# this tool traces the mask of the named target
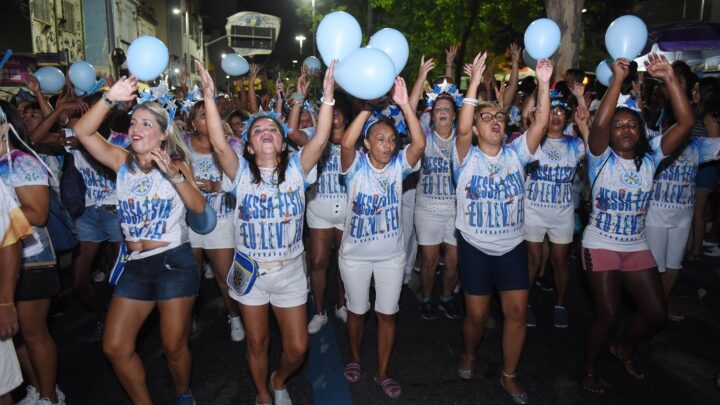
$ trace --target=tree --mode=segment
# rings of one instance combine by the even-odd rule
[[[562,38],[560,47],[553,58],[555,66],[554,69],[556,80],[562,77],[567,69],[579,66],[579,60],[582,35],[582,28],[581,21],[585,0],[545,0],[545,5],[547,16],[558,24],[562,33]]]

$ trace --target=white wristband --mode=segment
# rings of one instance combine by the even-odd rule
[[[324,95],[320,100],[322,104],[333,106],[335,105],[335,99],[332,99],[332,101],[326,101]]]
[[[467,97],[463,99],[462,104],[467,104],[475,106],[479,105],[478,104],[478,99],[471,98],[467,98]]]

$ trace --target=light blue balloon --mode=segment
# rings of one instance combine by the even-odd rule
[[[373,48],[361,48],[356,50],[351,54],[344,58],[342,62],[338,63],[335,68],[334,75],[335,81],[346,91],[353,96],[365,100],[371,100],[381,97],[387,93],[394,83],[395,76],[395,68],[392,61],[389,56],[379,49]]]
[[[155,37],[151,36],[141,36],[133,41],[127,51],[127,63],[129,71],[139,79],[143,81],[150,81],[160,76],[167,66],[169,59],[168,49],[162,41]]]
[[[340,61],[361,47],[362,33],[360,26],[355,18],[347,12],[337,11],[326,15],[319,24],[316,33],[316,44],[319,52],[326,66],[330,65],[333,59]]]
[[[534,20],[527,28],[524,35],[524,46],[528,53],[533,59],[538,60],[546,59],[553,55],[560,45],[561,39],[561,32],[559,27],[553,20],[546,18]]]
[[[42,90],[46,92],[53,93],[59,92],[65,86],[65,76],[58,68],[47,66],[46,67],[42,67],[36,70],[34,74],[38,81]]]
[[[223,71],[227,74],[231,76],[239,76],[244,74],[249,71],[249,65],[247,61],[239,54],[234,53],[232,54],[228,54],[222,59],[221,64]]]
[[[614,75],[612,71],[611,65],[614,61],[611,59],[602,60],[598,65],[596,69],[596,79],[602,84],[608,88],[614,79]]]
[[[303,61],[303,65],[307,66],[307,69],[309,73],[316,73],[320,71],[321,67],[321,63],[319,59],[317,57],[313,56],[309,56]]]
[[[379,49],[386,53],[391,59],[395,68],[396,75],[400,74],[407,62],[409,54],[409,47],[408,42],[403,34],[398,30],[391,28],[384,28],[375,33],[370,39],[367,47]]]
[[[204,212],[197,214],[187,209],[186,222],[194,232],[204,235],[213,231],[217,223],[217,215],[215,210],[209,204],[205,204]]]
[[[94,86],[96,77],[96,70],[91,64],[85,61],[77,61],[70,66],[69,71],[69,76],[71,81],[76,88],[83,92],[87,91]]]
[[[523,60],[526,66],[531,69],[535,70],[537,65],[537,61],[530,56],[527,51],[527,49],[523,49]]]
[[[611,23],[606,32],[605,37],[605,45],[608,52],[613,59],[624,58],[632,60],[640,54],[646,45],[648,33],[646,24],[639,18],[633,15],[626,15],[618,18]]]
[[[83,91],[79,89],[76,87],[74,87],[74,91],[75,95],[79,97],[83,97],[85,95],[85,91]]]

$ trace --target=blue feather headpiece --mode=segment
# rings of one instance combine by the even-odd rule
[[[572,110],[567,99],[562,93],[554,89],[550,91],[551,105],[551,109],[562,108],[567,111]]]
[[[394,122],[394,126],[397,132],[401,135],[407,135],[408,129],[404,119],[404,117],[399,107],[392,104],[384,108],[374,110],[370,118],[366,122],[363,128],[362,133],[366,138],[372,125],[373,125],[380,121],[381,118],[386,118]]]
[[[620,94],[617,103],[616,108],[624,107],[640,113],[642,112],[638,105],[636,97],[635,99],[631,94],[626,95]]]
[[[137,106],[150,101],[159,103],[167,113],[168,119],[167,127],[165,128],[166,132],[170,127],[175,117],[177,106],[175,103],[174,96],[169,90],[166,84],[161,82],[157,87],[151,87],[140,92],[137,101]],[[134,112],[134,108],[128,113],[131,114]]]
[[[442,83],[434,85],[432,91],[426,93],[427,101],[426,105],[430,108],[433,108],[434,104],[438,97],[442,94],[450,95],[458,108],[462,105],[463,95],[459,93],[457,87],[453,84],[448,83],[445,78]]]
[[[244,123],[242,134],[242,138],[247,141],[248,139],[248,133],[254,121],[259,118],[268,118],[272,119],[278,123],[281,127],[283,137],[287,137],[289,129],[286,123],[282,120],[278,114],[273,111],[261,111],[251,115]]]
[[[181,102],[181,111],[187,114],[195,103],[203,100],[203,92],[196,84],[194,87]]]

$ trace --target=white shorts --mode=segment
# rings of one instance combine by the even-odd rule
[[[189,240],[192,248],[213,249],[235,249],[234,237],[235,233],[234,222],[232,215],[218,221],[214,230],[208,234],[203,235],[196,233],[188,226]]]
[[[0,341],[0,377],[0,396],[10,392],[21,384],[23,380],[17,357],[15,351],[12,338],[4,341]]]
[[[682,269],[682,262],[688,237],[689,237],[690,227],[675,227],[671,228],[646,226],[645,232],[647,241],[660,273],[665,272],[667,268],[674,269]]]
[[[268,269],[260,268],[260,274],[256,280],[254,285],[248,294],[241,296],[236,295],[230,290],[230,296],[241,304],[252,306],[261,306],[269,303],[274,307],[288,308],[300,306],[305,304],[307,300],[308,286],[304,270],[304,255],[298,255],[298,256],[282,263],[282,267],[277,267]]]
[[[568,228],[549,228],[542,226],[533,225],[525,223],[524,226],[524,239],[529,242],[542,243],[546,234],[548,235],[550,242],[558,244],[570,244],[573,240],[573,235],[574,229],[572,226]]]
[[[328,202],[316,200],[309,201],[307,205],[306,216],[308,227],[314,229],[328,229],[335,228],[340,230],[344,230],[347,203],[348,202],[344,199],[333,202]]]
[[[427,210],[420,208],[416,205],[415,212],[415,228],[417,236],[417,243],[422,246],[437,245],[444,243],[456,246],[457,242],[455,235],[456,230],[455,225],[455,207],[446,212],[436,212]]]
[[[374,277],[374,285],[376,293],[375,304],[375,312],[390,315],[397,313],[399,309],[398,304],[403,283],[405,256],[401,254],[394,258],[382,261],[375,261],[357,260],[339,257],[339,269],[345,288],[347,309],[355,314],[365,314],[370,308],[369,294],[371,281]]]

